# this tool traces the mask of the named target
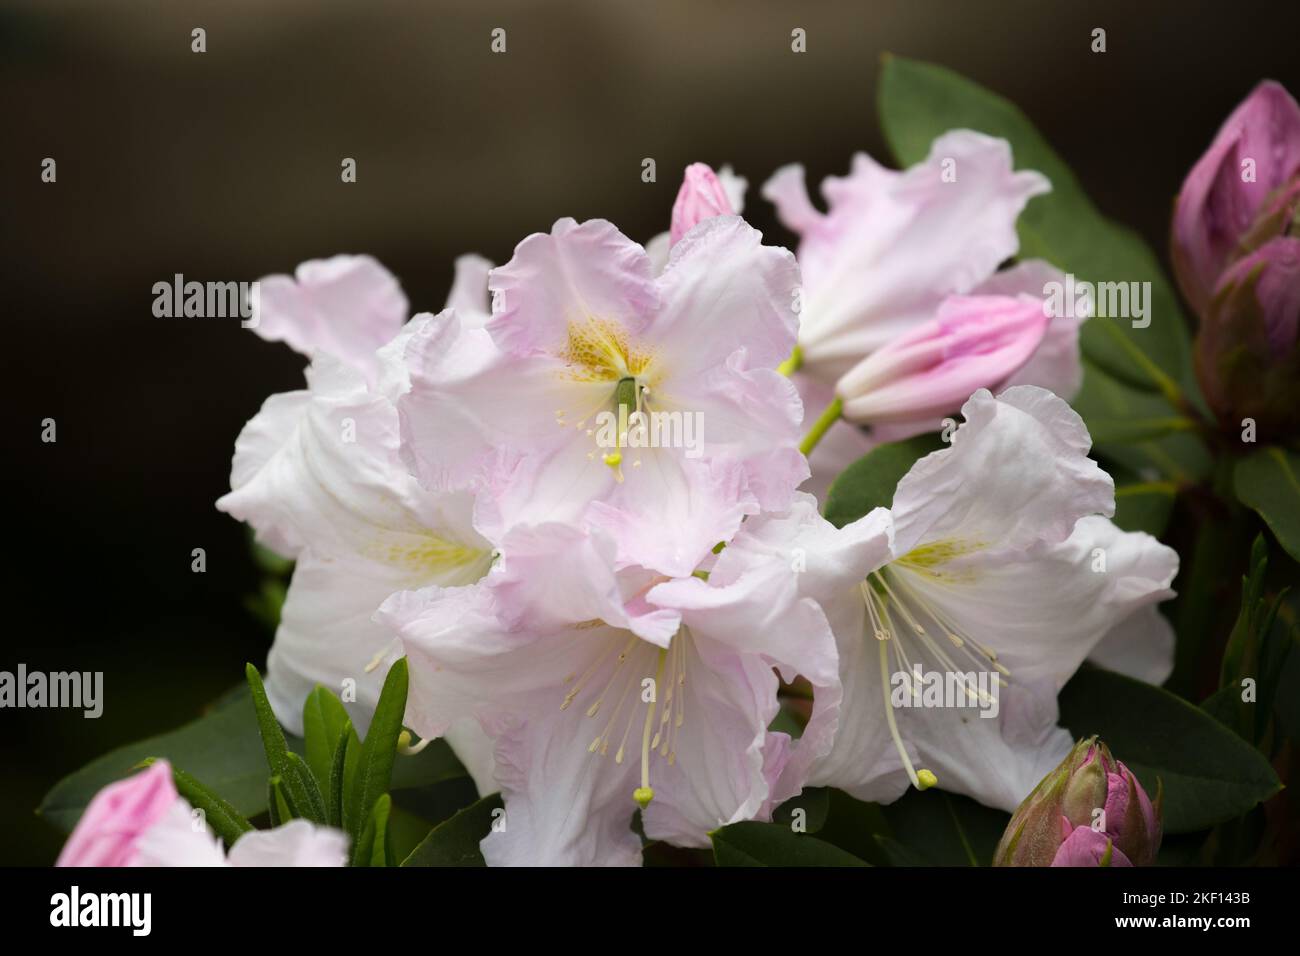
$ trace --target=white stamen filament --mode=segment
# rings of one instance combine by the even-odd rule
[[[600,731],[587,746],[588,753],[604,756],[609,753],[612,736],[619,733],[619,742],[614,754],[615,763],[622,765],[633,724],[641,715],[641,767],[640,784],[633,797],[644,808],[655,794],[650,783],[651,755],[657,753],[671,766],[675,764],[677,735],[684,724],[684,689],[688,637],[684,631],[674,637],[667,648],[655,648],[654,699],[645,702],[646,712],[640,715],[642,689],[649,674],[648,659],[641,653],[651,647],[632,634],[611,665],[610,654],[621,645],[611,641],[576,678],[572,673],[565,678],[565,684],[573,683],[559,706],[565,710],[587,689],[590,678],[604,667],[610,667],[610,672],[603,688],[584,710],[588,718],[613,708]]]
[[[959,667],[951,654],[922,623],[922,619],[934,622],[955,651],[978,670],[990,668],[1000,675],[1010,676],[1010,672],[996,660],[996,654],[966,633],[933,602],[926,600],[918,583],[914,583],[906,569],[895,566],[885,566],[860,584],[869,624],[879,645],[882,691],[888,726],[904,768],[914,786],[924,790],[936,782],[935,774],[925,769],[917,770],[912,763],[898,729],[891,700],[888,644],[892,644],[905,680],[904,687],[915,698],[920,690],[909,677],[914,666],[906,650],[904,636],[909,633],[957,682],[971,703],[994,703],[988,692],[976,686],[968,672]],[[895,626],[894,611],[905,627]],[[1007,682],[998,676],[999,686],[1006,686]]]

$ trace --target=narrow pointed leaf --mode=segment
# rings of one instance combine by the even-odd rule
[[[357,838],[375,802],[389,789],[398,739],[402,728],[408,688],[407,662],[403,657],[392,665],[385,680],[372,722],[362,745],[355,775],[348,788],[344,806],[345,829]]]

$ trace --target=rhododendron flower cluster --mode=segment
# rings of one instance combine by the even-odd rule
[[[888,799],[935,782],[1010,810],[1071,746],[1055,717],[1055,693],[1095,647],[1116,641],[1115,658],[1160,681],[1171,666],[1167,630],[1116,633],[1131,616],[1168,597],[1177,557],[1146,535],[1121,533],[1102,517],[1113,512],[1112,483],[1087,457],[1088,435],[1075,414],[1050,391],[1025,385],[992,395],[1034,362],[1053,324],[1029,289],[1042,268],[1026,263],[1011,279],[991,273],[1014,249],[1014,216],[1046,183],[1037,174],[1011,174],[1006,143],[959,133],[935,146],[968,157],[972,183],[945,206],[928,193],[944,189],[936,166],[889,174],[860,157],[853,183],[831,185],[832,220],[805,212],[779,176],[767,190],[806,235],[799,262],[742,220],[722,181],[702,163],[685,171],[663,265],[609,222],[565,220],[520,242],[511,261],[486,273],[461,267],[447,309],[410,319],[395,280],[370,259],[341,257],[300,267],[296,279],[269,279],[258,330],[309,355],[309,391],[271,399],[238,441],[231,492],[219,506],[253,525],[263,543],[299,560],[268,670],[272,704],[291,727],[312,684],[331,685],[405,655],[412,679],[405,723],[422,738],[447,736],[485,792],[502,791],[508,825],[483,841],[489,864],[633,864],[641,859],[634,815],[648,839],[701,847],[720,825],[770,817],[775,806],[811,785],[837,785],[864,799]],[[844,366],[837,390],[850,417],[931,428],[971,397],[950,449],[917,463],[893,503],[837,530],[799,486],[808,478],[802,398],[788,375],[792,353],[812,372]],[[994,672],[1006,714],[972,724],[943,709],[896,715],[881,682],[913,665]],[[979,242],[953,243],[953,262],[906,249],[906,236],[944,214]],[[773,728],[783,686],[799,680],[812,689],[811,712],[797,739]],[[1066,347],[1040,359],[1041,373],[1068,394],[1079,380],[1072,325],[1063,327]],[[898,300],[833,284],[848,273],[871,276]],[[1109,574],[1093,573],[1085,560],[1097,546],[1114,553]],[[372,704],[381,666],[362,681],[358,720]]]
[[[1094,673],[1167,709],[1176,635],[1158,608],[1173,596],[1180,554],[1159,540],[1162,516],[1124,514],[1124,498],[1181,494],[1195,459],[1166,481],[1156,469],[1186,451],[1161,432],[1116,440],[1129,400],[1169,405],[1153,418],[1194,441],[1225,442],[1183,389],[1192,375],[1166,372],[1107,317],[1048,304],[1067,273],[1021,251],[1025,211],[1059,185],[1017,163],[1010,141],[964,128],[939,133],[922,159],[895,170],[859,153],[848,176],[824,182],[825,212],[812,205],[799,165],[780,168],[760,189],[796,240],[793,252],[744,219],[747,180],[699,162],[686,167],[663,231],[642,245],[605,219],[558,218],[549,230],[522,237],[504,264],[462,255],[443,309],[413,313],[397,278],[370,256],[336,255],[263,280],[255,334],[303,353],[306,387],[270,397],[236,439],[229,491],[216,504],[294,566],[263,680],[251,667],[249,688],[272,777],[263,834],[177,768],[176,784],[219,817],[219,834],[193,827],[165,760],[100,793],[60,858],[65,864],[390,864],[391,768],[442,740],[474,780],[484,824],[477,852],[488,865],[641,865],[648,847],[709,848],[731,825],[782,819],[782,808],[824,787],[883,808],[936,788],[1012,817],[997,862],[1032,865],[1154,864],[1167,818],[1135,774],[1065,710],[1072,680]],[[1185,186],[1174,223],[1179,277],[1198,311],[1223,313],[1247,263],[1292,226],[1300,113],[1283,89],[1266,84],[1232,118]],[[1278,610],[1259,605],[1267,548],[1259,543],[1222,673],[1273,658],[1258,648]],[[1257,283],[1274,352],[1292,347],[1295,297],[1278,290],[1284,256]],[[1225,170],[1262,143],[1269,191],[1240,189]],[[1121,375],[1105,347],[1085,364],[1079,340],[1117,335],[1142,358]],[[1216,706],[1253,760],[1261,726],[1226,698]],[[1176,797],[1174,825],[1214,824]],[[437,829],[405,859],[437,858]]]

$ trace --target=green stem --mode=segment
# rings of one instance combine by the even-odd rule
[[[801,442],[799,447],[804,456],[809,454],[829,429],[840,417],[842,409],[842,401],[837,395],[832,402],[816,421]]]

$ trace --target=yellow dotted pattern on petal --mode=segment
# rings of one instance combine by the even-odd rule
[[[631,342],[624,328],[618,322],[592,317],[580,322],[572,321],[567,326],[567,341],[559,356],[568,365],[568,374],[573,380],[581,382],[617,382],[626,377],[642,377],[653,359],[653,352],[642,348]]]
[[[973,573],[968,571],[955,572],[942,566],[955,559],[982,549],[984,545],[978,542],[965,541],[957,539],[945,539],[918,546],[895,561],[895,565],[935,579],[940,579],[952,582],[973,580]]]
[[[419,578],[438,578],[450,585],[463,578],[465,583],[469,583],[481,576],[486,570],[491,556],[490,552],[451,541],[429,534],[403,536],[406,540],[378,542],[367,550],[366,557],[406,571]]]

